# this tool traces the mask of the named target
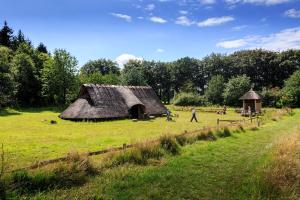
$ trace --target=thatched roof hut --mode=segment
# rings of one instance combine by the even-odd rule
[[[63,119],[74,120],[99,120],[103,119],[126,118],[143,118],[144,113],[151,115],[160,115],[165,113],[167,109],[161,102],[152,88],[148,86],[125,86],[105,85],[85,84],[81,86],[81,87],[78,99],[67,108],[59,117]]]
[[[261,112],[262,104],[262,100],[261,96],[257,93],[251,88],[248,92],[246,92],[242,97],[238,98],[243,101],[243,112],[246,113],[248,112],[248,108],[250,105],[251,111],[252,112],[259,113]]]

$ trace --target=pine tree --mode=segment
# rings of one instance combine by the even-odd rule
[[[7,47],[11,47],[12,43],[13,34],[13,30],[8,26],[6,21],[5,20],[3,28],[0,31],[0,45],[6,46]]]
[[[37,52],[38,50],[39,52],[48,54],[48,51],[46,46],[42,43],[40,43],[37,48]]]

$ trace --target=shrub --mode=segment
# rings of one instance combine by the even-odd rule
[[[165,135],[161,137],[160,138],[160,144],[163,149],[169,153],[173,154],[171,155],[175,155],[179,154],[180,150],[180,148],[178,144],[173,137]]]
[[[222,75],[216,75],[212,77],[208,83],[208,86],[206,90],[205,91],[205,95],[209,102],[213,104],[222,104],[223,102],[223,98],[222,93],[223,95],[224,85],[225,81]]]
[[[245,75],[241,76],[239,76],[231,78],[225,85],[224,93],[223,94],[224,100],[227,105],[232,105],[237,106],[241,103],[240,102],[238,99],[246,92],[250,89],[251,85],[251,83],[250,78]]]
[[[300,106],[300,70],[297,70],[285,81],[284,86],[282,90],[282,98],[281,98],[283,105],[295,107]]]
[[[182,135],[179,135],[175,136],[175,138],[177,142],[180,146],[183,146],[188,143],[188,138],[186,136]]]
[[[265,106],[272,107],[281,107],[281,102],[279,101],[281,96],[281,91],[279,87],[275,87],[273,88],[263,88],[261,94],[263,98],[263,102]]]
[[[201,96],[197,94],[193,93],[179,93],[175,98],[173,104],[179,106],[198,106],[207,105],[207,102],[204,96]]]
[[[200,140],[208,140],[212,141],[217,139],[216,138],[213,133],[212,130],[209,129],[209,130],[204,131],[197,135],[197,139]]]
[[[228,127],[226,127],[222,129],[218,129],[216,132],[217,136],[222,138],[231,136],[231,133]]]

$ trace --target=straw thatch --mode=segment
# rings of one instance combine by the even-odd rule
[[[166,107],[162,104],[154,91],[151,87],[147,86],[126,86],[104,85],[85,84],[81,86],[80,93],[78,99],[67,108],[59,117],[63,119],[76,120],[93,120],[102,119],[125,118],[130,117],[132,109],[138,106],[139,112],[146,113],[150,115],[160,115],[166,112]]]
[[[251,88],[248,92],[246,92],[243,96],[238,99],[242,100],[258,100],[262,99],[260,95],[257,93]]]

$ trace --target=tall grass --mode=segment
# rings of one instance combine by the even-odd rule
[[[97,172],[96,168],[93,165],[89,160],[87,156],[80,155],[76,152],[72,152],[68,154],[68,158],[66,162],[60,163],[46,170],[40,171],[30,172],[27,170],[22,170],[16,171],[12,173],[10,179],[11,183],[10,184],[11,190],[15,191],[22,194],[25,193],[30,193],[38,191],[46,190],[51,188],[64,187],[69,187],[74,185],[78,185],[82,184],[86,182],[88,176]]]
[[[5,168],[4,164],[5,166],[4,159],[4,148],[2,143],[0,151],[0,198],[1,200],[5,200],[6,198],[6,189],[5,184],[3,178],[2,180],[4,173],[4,166]]]
[[[106,160],[107,162],[106,167],[114,167],[126,164],[146,165],[150,159],[154,159],[158,160],[163,156],[163,152],[159,145],[157,143],[149,142],[145,142],[143,143],[137,144],[136,146],[130,149],[118,152],[112,153],[110,154]]]
[[[160,144],[163,149],[167,152],[173,155],[176,155],[180,153],[180,148],[174,137],[170,135],[164,135],[160,137]]]
[[[289,137],[284,139],[276,145],[275,149],[276,149],[273,155],[273,160],[272,164],[265,168],[264,179],[264,184],[266,188],[264,195],[271,199],[300,199],[300,129],[297,132]]]

